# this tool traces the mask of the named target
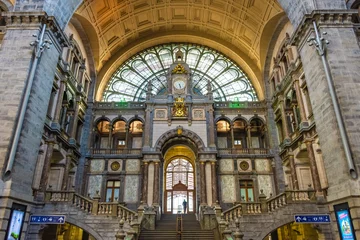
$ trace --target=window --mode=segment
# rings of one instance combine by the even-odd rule
[[[109,202],[118,201],[119,197],[120,183],[120,181],[116,180],[118,181],[110,180],[112,181],[107,181],[106,192],[106,202]]]
[[[242,145],[242,144],[241,140],[234,140],[234,145],[238,147],[241,147]]]
[[[240,183],[240,193],[241,201],[250,202],[254,201],[254,188],[253,181],[249,180],[241,180]]]
[[[129,101],[145,101],[146,97],[147,84],[151,81],[152,87],[152,95],[165,94],[167,83],[167,73],[168,69],[175,59],[175,53],[178,49],[178,44],[172,43],[170,44],[154,46],[143,51],[132,57],[121,65],[113,74],[103,94],[103,101],[114,101],[118,102]],[[237,64],[222,54],[214,50],[204,46],[192,44],[182,44],[181,50],[184,54],[184,60],[189,65],[191,72],[194,93],[205,96],[207,93],[207,82],[211,81],[213,95],[215,101],[232,101],[236,99],[239,101],[257,101],[258,99],[251,82],[247,76]]]

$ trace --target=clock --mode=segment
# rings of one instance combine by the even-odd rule
[[[175,89],[179,90],[184,89],[186,85],[184,80],[180,79],[174,79],[173,85]]]

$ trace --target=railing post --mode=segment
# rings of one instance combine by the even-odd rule
[[[244,233],[243,235],[240,231],[240,224],[239,219],[236,219],[235,223],[236,225],[236,231],[233,235],[235,238],[235,240],[242,240],[244,235]]]
[[[141,218],[144,214],[144,206],[142,201],[141,200],[140,205],[137,210],[138,212],[138,217],[140,217]]]
[[[131,224],[130,224],[134,232],[138,235],[140,232],[140,224],[138,220],[138,216],[139,215],[135,214],[133,220],[131,222]],[[135,237],[134,239],[136,239]]]
[[[215,210],[216,217],[220,218],[221,216],[222,209],[221,208],[219,204],[218,205],[218,200],[217,203],[215,207],[214,208],[214,212]]]
[[[99,203],[100,198],[99,191],[96,191],[96,194],[93,199],[94,199],[93,201],[92,214],[97,215],[98,215],[98,211]]]
[[[118,204],[112,204],[111,206],[111,210],[112,214],[110,215],[117,217],[118,213]]]
[[[118,231],[115,236],[116,238],[116,240],[124,240],[126,235],[123,229],[124,223],[124,219],[121,219],[119,223],[119,227],[120,227]]]
[[[266,200],[266,196],[263,192],[263,189],[260,190],[259,200],[261,204],[261,211],[264,212],[268,212],[268,205]]]

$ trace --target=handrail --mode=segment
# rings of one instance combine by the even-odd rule
[[[118,155],[123,154],[127,154],[140,155],[141,153],[141,148],[137,148],[127,149],[128,148],[120,149],[102,148],[93,148],[92,151],[93,154],[114,154]]]
[[[182,239],[183,224],[182,215],[183,214],[177,214],[176,221],[176,228],[177,236],[176,238],[180,240]]]
[[[134,218],[137,213],[116,202],[99,202],[99,198],[92,199],[82,196],[78,194],[73,191],[56,191],[50,190],[52,191],[46,191],[46,202],[55,203],[61,202],[66,203],[70,203],[84,211],[91,214],[96,215],[108,215],[115,216],[129,222]]]
[[[218,151],[220,155],[229,154],[255,154],[262,155],[269,154],[269,149],[265,148],[218,148]]]

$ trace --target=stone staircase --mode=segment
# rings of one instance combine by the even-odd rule
[[[176,219],[177,215],[171,214],[163,214],[160,221],[156,222],[156,230],[142,230],[140,236],[139,240],[148,240],[159,239],[176,240],[174,239],[181,240],[209,240],[214,239],[214,235],[212,230],[202,230],[200,224],[197,220],[195,214],[186,214],[182,215],[183,223],[183,230],[181,236],[177,234],[176,227]]]

